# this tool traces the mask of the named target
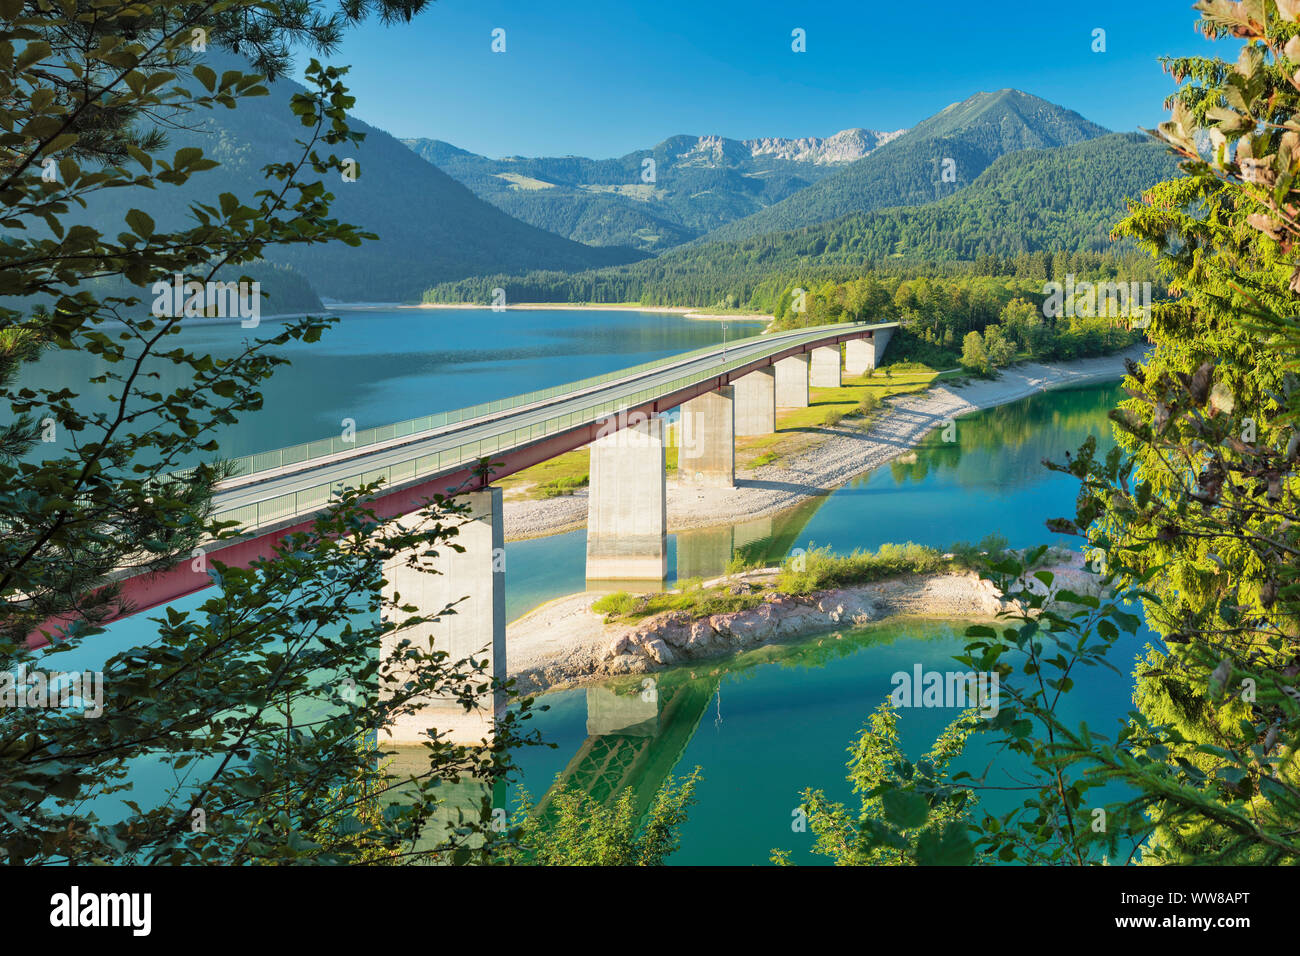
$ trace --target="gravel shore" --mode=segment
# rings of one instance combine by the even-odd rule
[[[923,393],[890,399],[866,433],[849,427],[823,427],[824,440],[791,458],[738,475],[735,489],[701,489],[668,482],[668,524],[670,532],[758,518],[790,508],[808,498],[826,494],[860,474],[912,449],[928,432],[970,412],[1005,404],[1048,389],[1121,379],[1126,358],[1140,359],[1145,347],[1137,346],[1125,352],[1105,357],[1050,364],[1025,364],[1003,370],[997,380],[972,382],[962,387],[938,386]],[[507,541],[542,536],[580,528],[588,517],[586,489],[571,496],[540,500],[517,499],[504,502],[505,534]]]

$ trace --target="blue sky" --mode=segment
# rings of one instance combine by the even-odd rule
[[[1157,64],[1158,55],[1206,52],[1212,46],[1193,30],[1197,17],[1187,0],[1091,0],[1085,3],[956,0],[777,2],[725,0],[545,0],[438,0],[410,24],[385,27],[376,22],[353,29],[330,62],[354,65],[348,80],[361,118],[400,137],[433,137],[485,155],[549,155],[618,156],[679,133],[733,136],[823,136],[854,126],[886,130],[906,127],[980,90],[1015,87],[1056,102],[1116,131],[1152,126],[1165,118],[1161,103],[1174,86]],[[791,30],[806,30],[807,53],[791,51]],[[494,28],[505,29],[506,52],[491,52]],[[1093,53],[1093,30],[1105,29],[1106,52]]]

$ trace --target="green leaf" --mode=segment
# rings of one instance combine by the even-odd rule
[[[886,818],[892,825],[905,830],[915,829],[923,826],[929,816],[929,806],[927,800],[921,795],[911,791],[887,790],[880,796]]]
[[[951,822],[944,827],[941,833],[931,830],[921,834],[917,841],[916,858],[917,864],[923,866],[968,866],[974,863],[975,850],[963,824]]]
[[[208,92],[212,92],[216,89],[217,77],[215,71],[208,67],[200,64],[195,66],[192,71],[194,76],[205,88]]]
[[[125,220],[135,234],[143,238],[148,239],[153,235],[155,228],[154,220],[146,213],[138,209],[133,208],[126,213]]]

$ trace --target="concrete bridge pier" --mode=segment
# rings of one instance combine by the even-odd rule
[[[875,367],[874,347],[870,339],[851,339],[845,343],[845,353],[844,372],[851,376],[863,375],[867,370]]]
[[[842,386],[841,369],[841,351],[839,345],[815,348],[811,351],[810,376],[810,383],[812,387],[826,388],[838,388]]]
[[[436,556],[400,554],[385,565],[385,599],[415,606],[421,614],[438,614],[450,604],[455,611],[444,615],[439,620],[386,636],[380,650],[381,665],[403,638],[426,651],[447,651],[450,664],[469,658],[485,663],[482,678],[506,679],[504,550],[501,489],[489,488],[460,497],[471,509],[453,540],[465,550],[459,553],[439,544]],[[399,718],[384,736],[384,743],[413,744],[427,740],[426,731],[433,726],[455,744],[473,744],[492,739],[496,719],[506,701],[503,693],[489,691],[471,711],[452,697],[424,699],[416,712]],[[385,620],[405,616],[389,608],[384,609]]]
[[[590,447],[590,477],[586,573],[588,581],[637,581],[662,583],[667,576],[666,491],[664,419],[652,416],[597,439]]]
[[[679,484],[715,487],[734,487],[735,461],[735,386],[724,386],[682,404],[678,433],[679,437],[678,478]]]
[[[894,332],[894,328],[883,328],[872,331],[872,341],[874,345],[873,352],[873,368],[881,361],[888,344]]]
[[[810,357],[808,353],[786,357],[775,363],[775,403],[778,408],[804,408],[809,406]]]
[[[740,437],[755,436],[771,434],[775,431],[775,420],[776,396],[774,367],[770,366],[757,370],[734,381],[735,397],[735,436]]]
[[[883,357],[884,352],[892,335],[893,329],[875,329],[869,338],[853,339],[846,342],[845,357],[845,372],[850,375],[860,375],[871,369],[876,368]]]

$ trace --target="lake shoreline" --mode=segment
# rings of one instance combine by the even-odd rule
[[[824,438],[787,461],[766,465],[737,475],[734,489],[700,488],[673,480],[667,483],[668,532],[725,525],[774,515],[815,497],[825,496],[856,477],[911,451],[932,431],[972,412],[1007,404],[1044,391],[1120,380],[1125,374],[1125,359],[1139,360],[1147,347],[1140,345],[1108,356],[1049,364],[1029,363],[1004,369],[997,379],[975,381],[961,387],[941,386],[886,401],[882,412],[864,433],[850,424],[816,429]],[[504,502],[504,536],[508,542],[543,537],[579,529],[586,524],[588,499],[586,488],[572,495],[539,500],[514,499]]]
[[[692,307],[658,306],[588,303],[579,304],[567,303],[515,303],[499,309],[492,306],[476,303],[449,304],[445,303],[422,303],[413,305],[401,305],[396,308],[408,309],[455,310],[469,309],[501,311],[554,311],[558,310],[591,311],[622,311],[655,313],[680,315],[687,319],[713,321],[763,321],[770,324],[774,319],[773,315],[758,313],[737,313],[729,314],[711,313]]]
[[[743,610],[694,616],[685,611],[667,611],[637,621],[608,623],[591,605],[603,595],[584,591],[547,602],[507,626],[507,671],[523,693],[545,693],[628,675],[650,673],[670,667],[718,660],[765,645],[802,642],[822,635],[838,640],[845,632],[894,619],[933,619],[987,622],[1013,606],[974,571],[951,571],[925,575],[907,575],[796,596],[767,591],[758,606]],[[1047,569],[1055,575],[1051,593],[1063,588],[1080,593],[1097,593],[1097,578],[1083,567],[1082,555],[1072,555]],[[742,589],[774,583],[779,569],[769,568],[715,579],[702,586]],[[1044,591],[1042,583],[1030,577],[1028,584],[1034,591]]]

